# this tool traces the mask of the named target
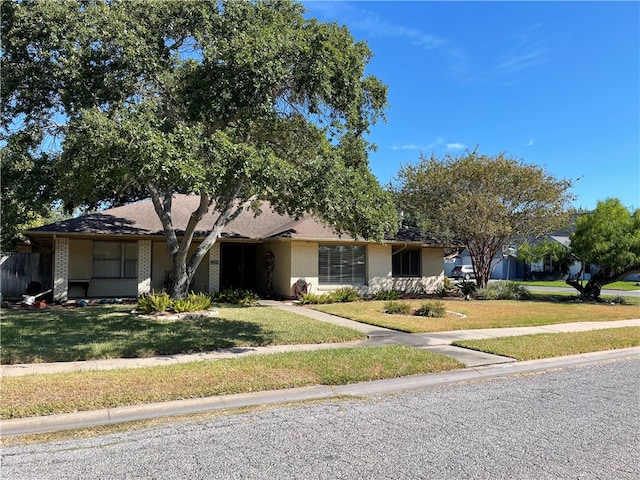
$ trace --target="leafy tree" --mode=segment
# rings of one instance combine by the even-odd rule
[[[557,229],[564,224],[569,203],[573,197],[567,192],[573,183],[569,180],[556,178],[542,168],[524,163],[500,154],[494,157],[479,154],[476,149],[459,156],[446,156],[442,159],[421,156],[420,163],[401,167],[394,187],[402,211],[413,211],[413,217],[419,218],[425,229],[460,242],[467,248],[471,257],[478,286],[484,287],[490,278],[493,258],[515,239],[527,236],[538,236]]]
[[[0,246],[3,252],[11,252],[22,239],[23,230],[45,224],[50,219],[54,221],[60,219],[61,212],[55,210],[48,199],[48,193],[42,182],[49,174],[47,155],[32,155],[29,151],[34,139],[28,132],[24,133],[12,136],[2,149],[0,160],[0,189],[1,199]]]
[[[574,262],[574,258],[571,253],[569,247],[555,241],[546,238],[542,240],[534,243],[524,242],[519,248],[517,258],[522,261],[531,262],[548,262],[556,267],[554,271],[566,274],[569,270],[570,265]]]
[[[622,205],[619,199],[611,198],[598,202],[594,211],[581,215],[576,222],[576,227],[570,238],[570,245],[572,253],[585,265],[594,264],[600,269],[594,274],[586,284],[582,281],[582,270],[577,278],[569,277],[566,282],[578,290],[582,298],[586,300],[599,300],[602,286],[620,280],[629,275],[640,272],[640,209],[636,209],[633,213]]]
[[[2,86],[3,130],[9,137],[27,131],[37,131],[43,141],[21,152],[25,158],[47,156],[55,193],[69,208],[110,206],[150,197],[163,226],[168,250],[173,257],[173,297],[183,297],[198,265],[217,240],[223,228],[244,209],[253,208],[258,214],[260,201],[269,200],[278,212],[297,216],[311,211],[339,231],[368,238],[379,238],[396,227],[396,213],[388,193],[383,191],[368,168],[367,151],[373,147],[364,140],[371,124],[382,118],[386,104],[386,87],[377,78],[363,74],[372,53],[364,43],[355,41],[345,27],[304,19],[302,6],[289,0],[239,1],[111,1],[21,2],[2,5]],[[182,233],[173,226],[172,196],[176,193],[198,194],[201,200]],[[212,225],[199,225],[205,214],[213,208],[220,214]],[[198,231],[207,233],[191,256],[188,251]]]

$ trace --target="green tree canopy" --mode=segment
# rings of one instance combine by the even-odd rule
[[[575,261],[571,253],[569,247],[558,242],[545,237],[544,239],[532,242],[526,241],[519,246],[517,257],[519,261],[549,263],[549,266],[555,266],[554,270],[550,273],[557,271],[563,275],[567,273],[571,264]]]
[[[573,197],[568,191],[572,184],[570,180],[558,179],[538,166],[526,164],[502,154],[491,156],[479,154],[476,149],[459,156],[447,156],[442,159],[422,156],[418,164],[405,166],[400,169],[394,189],[402,210],[411,212],[411,217],[419,219],[424,228],[459,241],[468,249],[472,260],[478,285],[484,287],[490,278],[493,258],[516,239],[528,236],[538,236],[557,229],[565,223],[569,204]]]
[[[240,1],[114,1],[51,1],[4,3],[2,21],[2,127],[6,142],[29,132],[31,141],[16,153],[16,162],[25,166],[45,157],[50,174],[40,190],[64,201],[68,208],[110,206],[150,197],[163,224],[169,252],[173,255],[174,296],[184,295],[200,261],[215,242],[224,226],[246,208],[259,206],[259,200],[269,200],[278,212],[298,215],[310,211],[339,231],[368,238],[379,238],[396,227],[395,211],[389,194],[383,191],[368,168],[367,153],[372,147],[365,138],[371,124],[382,118],[386,107],[386,87],[376,78],[363,73],[372,54],[364,42],[355,42],[346,28],[303,18],[303,6],[288,0]],[[198,194],[202,200],[181,237],[173,228],[171,201],[174,193]],[[191,256],[187,255],[199,221],[212,207],[221,213],[213,225],[198,226],[210,232]]]
[[[595,300],[599,298],[602,286],[619,280],[631,274],[640,272],[640,208],[633,212],[622,205],[619,199],[611,198],[599,202],[594,210],[583,214],[577,219],[575,229],[570,238],[571,253],[585,265],[593,264],[597,266],[598,270],[585,285],[580,278],[568,278],[567,282],[579,291],[584,299]]]

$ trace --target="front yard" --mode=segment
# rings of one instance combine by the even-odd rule
[[[200,397],[324,384],[333,385],[437,372],[462,368],[462,364],[452,358],[407,346],[397,345],[381,347],[344,348],[305,352],[293,352],[147,368],[21,376],[3,378],[2,418],[6,419]],[[2,310],[2,363],[49,362],[196,352],[227,347],[350,341],[366,338],[361,333],[269,307],[218,307],[219,315],[206,319],[178,321],[140,318],[130,313],[131,306],[120,305],[68,309],[56,308],[41,310]],[[316,308],[357,320],[406,331],[429,332],[463,329],[537,325],[578,321],[594,321],[639,318],[638,305],[601,305],[532,301],[450,301],[446,302],[447,309],[457,312],[443,319],[383,314],[384,302],[358,302],[317,306]],[[524,359],[571,354],[575,351],[590,351],[640,345],[640,327],[631,327],[545,338],[542,344],[539,336],[496,339],[493,343],[469,343],[464,346]],[[414,299],[415,307],[422,302]]]
[[[351,329],[323,323],[273,308],[217,306],[218,316],[202,319],[181,321],[143,318],[131,314],[132,305],[107,305],[82,308],[49,308],[42,310],[15,309],[2,311],[0,322],[2,340],[1,363],[5,364],[91,360],[113,358],[128,358],[201,352],[233,347],[321,343],[339,343],[367,338],[362,334]]]
[[[446,300],[445,305],[448,312],[446,318],[430,318],[407,315],[384,314],[385,301],[338,303],[313,306],[318,310],[365,323],[412,333],[425,333],[456,330],[536,326],[560,323],[618,320],[640,318],[640,308],[636,305],[587,304],[583,303],[552,301],[512,301],[508,300],[478,301]],[[419,307],[423,300],[405,300],[414,308]]]

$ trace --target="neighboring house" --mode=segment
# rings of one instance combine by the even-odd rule
[[[491,274],[490,278],[494,280],[510,280],[523,279],[525,275],[525,266],[523,262],[518,261],[514,256],[505,254],[500,253],[492,259]],[[445,274],[450,277],[452,271],[455,266],[472,265],[471,256],[466,248],[459,253],[454,253],[445,257]]]
[[[513,244],[503,252],[496,255],[492,260],[491,280],[519,280],[527,278],[539,278],[554,277],[566,279],[568,275],[578,276],[582,267],[581,263],[577,260],[565,267],[549,258],[538,262],[528,263],[517,259],[518,249],[522,242],[514,240]],[[455,253],[445,257],[445,274],[449,277],[454,266],[472,264],[468,250],[465,249],[459,253]],[[545,240],[556,242],[568,249],[570,244],[569,234],[565,232],[557,232],[538,238],[529,238],[526,242],[533,244]],[[592,271],[597,271],[597,267],[587,265],[581,277],[586,280],[590,280]]]
[[[191,289],[197,292],[217,292],[229,288],[246,288],[263,294],[292,298],[297,280],[303,279],[309,284],[311,293],[321,293],[345,286],[353,286],[363,295],[391,289],[406,292],[435,291],[443,282],[443,254],[446,246],[434,239],[425,237],[408,228],[402,228],[396,236],[381,243],[353,239],[337,233],[308,214],[299,219],[276,214],[265,201],[258,216],[251,211],[243,212],[224,229],[221,237],[199,265]],[[52,253],[52,280],[54,300],[83,297],[134,297],[151,291],[163,289],[172,265],[171,256],[167,253],[163,230],[151,201],[148,200],[39,227],[26,232],[35,251]],[[173,223],[179,232],[199,203],[198,196],[175,195],[173,203]],[[213,224],[214,214],[209,214],[200,222],[205,228]],[[267,267],[272,263],[271,273]]]

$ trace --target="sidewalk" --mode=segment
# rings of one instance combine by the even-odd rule
[[[1,377],[10,377],[34,374],[62,373],[66,372],[161,366],[198,361],[210,361],[251,355],[350,347],[384,346],[402,344],[425,349],[453,357],[461,362],[467,367],[474,367],[515,362],[514,359],[456,347],[450,344],[456,340],[479,339],[546,333],[574,332],[630,326],[640,326],[640,319],[600,322],[583,322],[531,327],[492,329],[466,330],[420,334],[410,334],[357,322],[315,310],[283,302],[273,301],[261,301],[262,305],[281,309],[312,318],[316,320],[346,327],[362,332],[368,336],[367,340],[342,343],[291,345],[256,347],[237,347],[193,354],[183,354],[144,358],[126,358],[84,361],[6,365],[0,365]]]
[[[454,357],[463,363],[467,368],[433,374],[396,378],[338,386],[318,386],[183,400],[57,415],[24,418],[0,421],[0,436],[7,436],[104,425],[163,417],[194,414],[212,411],[291,402],[324,399],[340,396],[366,396],[490,378],[568,367],[596,361],[615,361],[640,357],[640,351],[638,347],[539,360],[518,362],[513,359],[473,351],[452,346],[451,342],[461,339],[478,339],[541,333],[573,332],[630,326],[640,326],[640,319],[605,322],[582,322],[530,327],[455,331],[424,334],[409,334],[351,321],[314,310],[277,302],[264,302],[265,305],[292,311],[318,320],[353,328],[367,334],[369,340],[334,344],[294,345],[262,347],[235,348],[191,355],[177,355],[161,357],[20,365],[2,365],[2,376],[16,376],[29,374],[124,368],[139,368],[185,362],[231,358],[245,355],[328,348],[375,346],[405,344]]]

